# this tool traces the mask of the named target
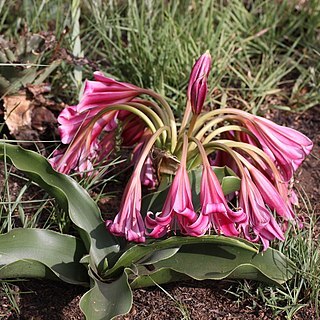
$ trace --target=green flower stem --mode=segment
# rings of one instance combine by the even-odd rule
[[[240,154],[238,152],[234,151],[239,160],[249,169],[251,166],[252,168],[252,164],[249,164],[251,163]]]
[[[189,138],[192,134],[198,118],[198,115],[197,114],[193,114],[192,116],[188,130],[188,133],[187,134]]]
[[[218,135],[224,132],[231,131],[239,131],[249,133],[251,132],[247,129],[243,127],[236,125],[227,125],[229,126],[221,127],[220,127],[212,132],[207,136],[206,137],[203,142],[204,144],[209,143],[210,143],[213,138]]]
[[[214,126],[221,122],[225,121],[225,120],[229,119],[229,116],[222,116],[224,117],[220,117],[213,119],[207,123],[200,129],[200,127],[197,123],[194,129],[195,134],[193,135],[197,138],[195,139],[201,140],[205,133],[209,130]]]
[[[231,109],[227,108],[222,108],[224,109],[217,109],[210,111],[206,113],[203,113],[199,115],[197,125],[195,128],[195,130],[196,130],[203,126],[207,121],[212,119],[214,117],[218,115],[228,113],[228,111]]]
[[[185,130],[188,122],[189,122],[191,111],[191,104],[189,100],[188,99],[184,114],[181,125],[179,132],[179,137],[181,137]]]
[[[206,149],[214,148],[212,149],[219,149],[226,152],[233,158],[237,165],[239,169],[240,173],[240,179],[245,174],[244,172],[244,168],[241,162],[237,156],[236,152],[233,151],[232,148],[231,148],[224,143],[224,142],[229,140],[225,140],[224,139],[222,143],[222,140],[217,140],[219,141],[212,142],[203,146]],[[234,142],[232,141],[230,140],[230,142]]]
[[[107,113],[111,111],[121,110],[125,110],[134,114],[138,116],[145,122],[152,132],[153,133],[155,133],[157,129],[156,128],[153,123],[148,116],[147,116],[140,110],[134,107],[129,105],[125,105],[119,104],[120,105],[109,106],[105,109],[101,111],[94,117],[92,121],[97,121],[102,115]]]
[[[202,127],[200,131],[198,131],[200,128],[198,124],[196,122],[193,132],[199,132],[195,135],[194,135],[196,139],[200,141],[206,132],[212,127],[220,122],[225,121],[227,117],[226,115],[225,117],[221,117],[214,119],[210,121],[204,126]],[[191,143],[188,150],[190,151],[194,149],[195,149],[195,144],[193,143]]]
[[[280,185],[281,178],[279,174],[278,175],[278,170],[277,170],[274,165],[274,169],[272,167],[271,169],[276,178],[275,181],[276,187],[278,191],[283,198],[283,199],[287,199],[287,193],[283,194],[282,190],[283,190]],[[240,154],[238,152],[234,151],[238,159],[250,170],[253,166],[251,163]],[[257,154],[255,154],[255,152],[248,150],[245,151],[250,155],[250,157],[254,160],[256,160],[257,156]],[[258,159],[257,161],[259,164],[259,160],[261,160],[262,159]],[[275,168],[276,171],[274,171]],[[243,152],[243,149],[242,150]]]
[[[153,101],[149,100],[139,100],[139,102],[150,107],[156,111],[156,112],[160,117],[165,124],[169,126],[170,124],[170,120],[168,114],[164,112],[158,104]]]
[[[170,127],[168,126],[162,126],[164,127],[160,128],[152,135],[142,151],[138,161],[136,164],[135,169],[136,170],[139,172],[141,172],[143,165],[150,151],[154,144],[162,133],[166,130],[170,130]]]
[[[203,164],[209,166],[210,166],[208,159],[207,154],[203,145],[199,140],[193,137],[189,138],[194,142],[195,142],[201,155]]]
[[[234,108],[221,108],[223,109],[218,109],[210,111],[206,113],[200,115],[198,121],[197,126],[198,128],[202,126],[204,123],[213,117],[218,116],[216,115],[224,114],[239,115],[246,118],[248,117],[248,113]],[[241,121],[240,119],[244,120],[241,117],[237,118],[233,116],[232,119],[235,119]]]
[[[262,150],[255,146],[247,144],[247,143],[231,141],[232,140],[218,140],[219,142],[224,144],[227,145],[232,148],[233,147],[238,148],[244,151],[250,155],[255,160],[257,155],[260,156],[271,169],[275,177],[275,180],[277,184],[282,183],[283,179],[282,179],[278,170],[275,165],[267,154]]]
[[[153,123],[147,115],[143,112],[135,107],[128,105],[124,105],[120,104],[118,105],[110,106],[107,108],[101,111],[93,118],[92,122],[94,122],[98,120],[102,115],[108,112],[118,110],[125,110],[134,114],[138,116],[145,122],[152,132],[154,134],[157,130]],[[158,147],[161,147],[161,142],[159,138],[156,143]],[[147,110],[150,111],[154,112],[146,107]]]
[[[157,128],[160,128],[164,126],[165,125],[162,120],[158,115],[158,114],[151,109],[144,105],[140,103],[135,102],[131,102],[127,104],[134,107],[135,107],[147,114],[148,114],[149,118],[153,119],[157,126]],[[167,138],[167,132],[165,131],[162,132],[163,138],[163,142],[165,145]]]
[[[255,146],[242,142],[233,141],[229,140],[219,140],[215,141],[226,145],[229,147],[234,148],[238,148],[242,150],[247,150],[252,151],[260,156],[271,168],[275,168],[276,171],[278,171],[269,156],[262,150]]]
[[[164,108],[167,114],[169,119],[171,131],[170,129],[169,133],[171,140],[171,152],[173,153],[176,147],[177,143],[177,128],[174,115],[168,103],[167,102],[161,95],[154,92],[150,90],[145,90],[144,94],[145,93],[158,100]]]

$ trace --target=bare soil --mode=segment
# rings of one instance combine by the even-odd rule
[[[167,293],[158,288],[139,289],[134,291],[134,303],[131,311],[127,316],[118,317],[118,320],[131,320],[146,319],[150,320],[183,319],[185,313],[192,319],[215,319],[219,320],[234,319],[285,319],[273,316],[270,308],[251,297],[238,297],[228,292],[231,286],[237,286],[236,282],[230,281],[191,281],[171,284],[163,286]],[[54,281],[27,280],[13,283],[13,288],[16,293],[16,302],[20,309],[20,316],[11,311],[10,304],[6,296],[0,296],[0,319],[65,320],[84,319],[78,306],[81,296],[87,289]],[[314,143],[314,148],[312,153],[304,163],[296,176],[296,186],[298,190],[303,191],[307,194],[317,215],[320,216],[320,207],[319,203],[320,195],[320,162],[319,158],[320,144],[320,107],[315,107],[307,112],[299,114],[294,113],[274,112],[270,116],[275,122],[286,125],[299,130],[311,138]],[[309,305],[302,309],[295,315],[293,319],[317,319],[315,310]],[[168,293],[173,296],[174,300],[169,297]]]

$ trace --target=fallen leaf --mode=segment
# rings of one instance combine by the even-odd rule
[[[4,116],[5,122],[9,129],[11,134],[15,135],[21,130],[27,129],[31,129],[32,112],[34,107],[30,100],[28,100],[25,91],[19,91],[16,95],[6,96],[3,98],[4,102],[4,106],[5,114]]]

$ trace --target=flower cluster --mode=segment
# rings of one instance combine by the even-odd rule
[[[83,96],[78,105],[67,107],[59,116],[61,140],[67,147],[57,151],[51,161],[54,168],[63,173],[74,171],[93,173],[96,164],[108,163],[115,148],[116,135],[120,133],[122,145],[133,152],[129,163],[133,168],[133,172],[124,191],[120,209],[114,220],[106,220],[106,228],[115,235],[125,237],[128,241],[144,242],[147,237],[160,238],[169,233],[200,236],[212,231],[228,236],[242,236],[253,242],[262,242],[264,249],[268,248],[270,242],[274,239],[284,240],[284,222],[296,219],[292,207],[295,198],[290,186],[294,173],[312,149],[312,142],[304,135],[292,129],[275,124],[271,121],[234,108],[224,108],[203,112],[208,86],[207,81],[211,66],[211,55],[207,52],[196,61],[191,73],[187,93],[187,104],[180,127],[178,127],[171,109],[166,100],[154,91],[141,88],[105,77],[99,72],[94,73],[94,81],[86,81]],[[160,212],[142,212],[142,192],[153,190],[169,175],[172,181],[168,188],[166,199]],[[241,182],[238,189],[226,195],[214,169],[216,167],[228,167],[238,176]],[[199,198],[199,208],[194,207],[194,193],[190,181],[188,172],[200,168],[202,173]]]

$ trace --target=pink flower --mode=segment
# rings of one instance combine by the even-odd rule
[[[257,116],[246,114],[248,113],[241,113],[247,117],[242,120],[244,124],[257,138],[266,154],[272,159],[279,168],[284,180],[289,181],[292,177],[294,172],[301,164],[307,155],[311,152],[313,145],[311,140],[301,133],[293,129],[278,125],[269,120]],[[247,136],[250,140],[244,142],[254,143],[252,139]]]
[[[84,114],[80,115],[76,110],[77,106],[66,106],[61,112],[58,117],[58,121],[60,125],[59,127],[59,131],[62,143],[67,144],[71,142],[80,126],[83,124],[86,118],[86,114]]]
[[[153,162],[150,156],[148,156],[145,161],[143,167],[142,166],[141,177],[142,185],[143,185],[150,189],[155,189],[158,183],[154,166],[153,167]]]
[[[264,200],[259,189],[251,179],[249,172],[245,168],[245,173],[242,177],[241,182],[241,188],[239,194],[239,204],[247,216],[247,220],[239,225],[244,233],[245,238],[250,241],[255,242],[262,241],[265,251],[269,246],[269,242],[276,238],[283,241],[284,237],[283,233],[270,211],[266,208]]]
[[[197,60],[192,69],[189,81],[187,93],[188,100],[190,101],[193,113],[196,114],[200,114],[206,97],[207,91],[207,78],[209,74],[211,66],[211,56],[208,51]]]
[[[206,98],[207,92],[207,79],[205,76],[201,78],[196,80],[193,85],[191,89],[191,101],[192,112],[198,116],[201,112]]]
[[[203,146],[199,140],[194,139],[197,145],[201,155],[203,166],[202,176],[201,180],[200,197],[201,212],[196,222],[189,226],[188,225],[188,230],[192,230],[193,228],[202,229],[204,234],[212,226],[217,233],[222,233],[228,236],[237,236],[239,233],[236,228],[235,224],[238,223],[243,222],[246,218],[245,214],[241,210],[234,212],[229,208],[221,186],[219,181],[209,162],[209,159]]]
[[[86,147],[85,141],[84,141],[80,143],[78,142],[73,144],[68,147],[61,150],[57,150],[53,153],[53,157],[49,159],[49,161],[53,168],[60,173],[69,174],[71,170],[77,170],[81,167],[82,171],[87,170],[89,171],[93,169],[92,161],[95,154],[94,149],[92,144],[88,150]]]
[[[81,113],[81,112],[86,111],[93,108],[100,110],[105,107],[112,105],[125,103],[131,100],[140,94],[143,93],[143,89],[128,83],[119,82],[111,78],[106,77],[100,72],[94,72],[94,81],[86,81],[84,89],[83,97],[77,107],[77,111]]]
[[[63,144],[69,144],[74,138],[81,128],[84,128],[91,122],[98,112],[98,110],[94,110],[92,109],[88,111],[80,113],[77,110],[77,106],[68,106],[63,110],[58,117],[58,121],[60,125],[59,128],[60,137]],[[111,131],[115,129],[117,125],[116,120],[119,111],[111,111],[109,115],[105,114],[100,118],[108,118],[108,122],[103,121],[105,125],[103,129],[106,131]],[[100,122],[97,121],[97,125],[99,125]]]
[[[203,231],[200,227],[200,230],[193,229],[191,234],[188,226],[196,221],[197,217],[193,207],[192,200],[191,188],[189,179],[186,168],[187,146],[187,138],[186,136],[184,142],[181,162],[168,193],[166,200],[163,207],[162,212],[157,213],[153,219],[152,213],[148,212],[145,220],[146,228],[153,229],[148,235],[155,238],[161,237],[169,230],[175,229],[178,225],[179,226],[181,233],[196,236],[203,234]]]
[[[149,153],[146,158],[142,167],[141,172],[141,180],[142,184],[150,189],[155,189],[158,183],[158,179],[157,178],[156,173],[152,159],[150,153]],[[149,130],[145,130],[139,142],[135,147],[132,152],[133,156],[132,162],[135,163],[138,161],[143,151],[143,149],[146,144],[152,135],[152,132]]]
[[[119,212],[115,217],[114,221],[110,220],[106,220],[106,226],[109,231],[113,234],[117,236],[121,236],[125,237],[128,241],[141,242],[145,242],[145,228],[143,220],[140,213],[141,207],[141,189],[140,172],[134,171],[125,189],[120,208]]]
[[[51,159],[50,162],[57,171],[67,174],[72,170],[80,171],[81,172],[94,169],[92,164],[107,160],[105,159],[101,159],[111,152],[113,147],[114,131],[108,134],[105,134],[105,137],[100,139],[100,136],[103,130],[113,122],[117,111],[112,111],[105,114],[94,122],[87,123],[80,125],[68,147],[62,151],[57,151]]]
[[[285,219],[294,219],[294,214],[291,207],[290,202],[288,197],[284,199],[276,188],[263,173],[262,173],[252,165],[248,167],[248,169],[252,178],[264,201],[268,206],[271,210],[275,210],[279,215]]]
[[[130,101],[135,97],[143,92],[143,89],[127,83],[118,82],[113,79],[105,77],[101,72],[95,72],[94,75],[95,81],[86,81],[83,96],[81,100],[77,106],[68,106],[61,112],[58,118],[58,122],[60,123],[59,131],[61,136],[62,143],[67,144],[72,140],[81,126],[85,126],[87,124],[102,110],[109,106],[117,104],[126,103]],[[105,124],[104,130],[111,131],[117,126],[116,119],[119,112],[114,112],[114,118],[109,120],[111,121]]]

